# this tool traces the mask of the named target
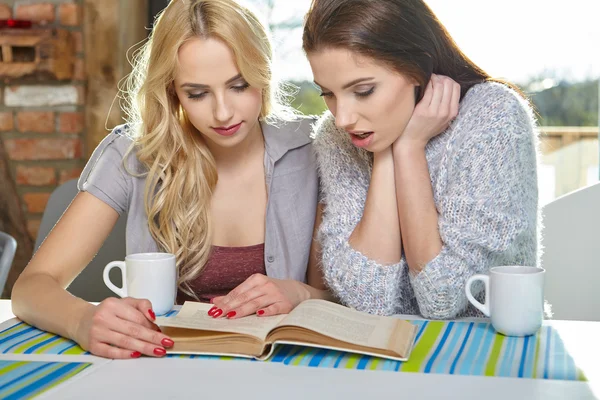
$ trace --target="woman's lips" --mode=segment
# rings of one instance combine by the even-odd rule
[[[225,136],[231,136],[237,132],[241,126],[243,122],[244,121],[240,122],[240,123],[226,127],[213,127],[213,130],[220,135]]]
[[[351,138],[352,143],[356,146],[359,147],[366,147],[371,143],[373,136],[373,132],[348,132]]]

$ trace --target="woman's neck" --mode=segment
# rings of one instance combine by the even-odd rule
[[[260,123],[257,121],[255,125],[243,141],[234,147],[224,147],[216,145],[207,141],[207,145],[213,156],[217,165],[218,171],[231,171],[247,165],[259,156],[262,158],[264,154],[264,139]]]

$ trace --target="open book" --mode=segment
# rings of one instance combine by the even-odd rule
[[[276,344],[292,344],[331,349],[371,355],[402,361],[407,360],[412,349],[417,327],[409,322],[392,317],[370,315],[325,300],[306,300],[288,314],[266,317],[260,317],[253,315],[238,319],[214,318],[207,315],[208,310],[213,306],[209,304],[186,301],[176,317],[158,317],[156,321],[164,333],[172,338],[176,344],[167,353],[184,354],[206,354],[251,357],[262,360],[267,359],[273,352]]]

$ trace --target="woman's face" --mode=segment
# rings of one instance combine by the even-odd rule
[[[258,120],[262,105],[262,90],[250,86],[240,74],[230,48],[219,40],[194,38],[182,45],[178,53],[179,67],[174,80],[176,94],[191,123],[203,136],[207,141],[221,147],[233,147],[240,143],[250,134],[260,130]]]
[[[338,127],[346,131],[355,145],[372,152],[378,152],[387,148],[401,135],[412,115],[415,105],[415,81],[392,70],[386,65],[375,60],[341,48],[327,48],[307,55],[313,72],[315,83],[320,87],[327,106],[334,116]]]

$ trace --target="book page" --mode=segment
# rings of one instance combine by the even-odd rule
[[[389,347],[390,340],[398,321],[397,319],[366,314],[331,302],[319,300],[309,300],[303,302],[284,318],[278,326],[296,326],[312,330],[338,340],[362,346],[384,349]]]
[[[157,317],[156,321],[157,325],[181,328],[237,333],[249,335],[264,340],[271,329],[275,327],[286,315],[282,315],[267,317],[259,317],[255,315],[251,315],[243,318],[236,319],[218,318],[216,319],[206,314],[214,305],[204,303],[194,302],[185,302],[179,313],[173,317]]]

